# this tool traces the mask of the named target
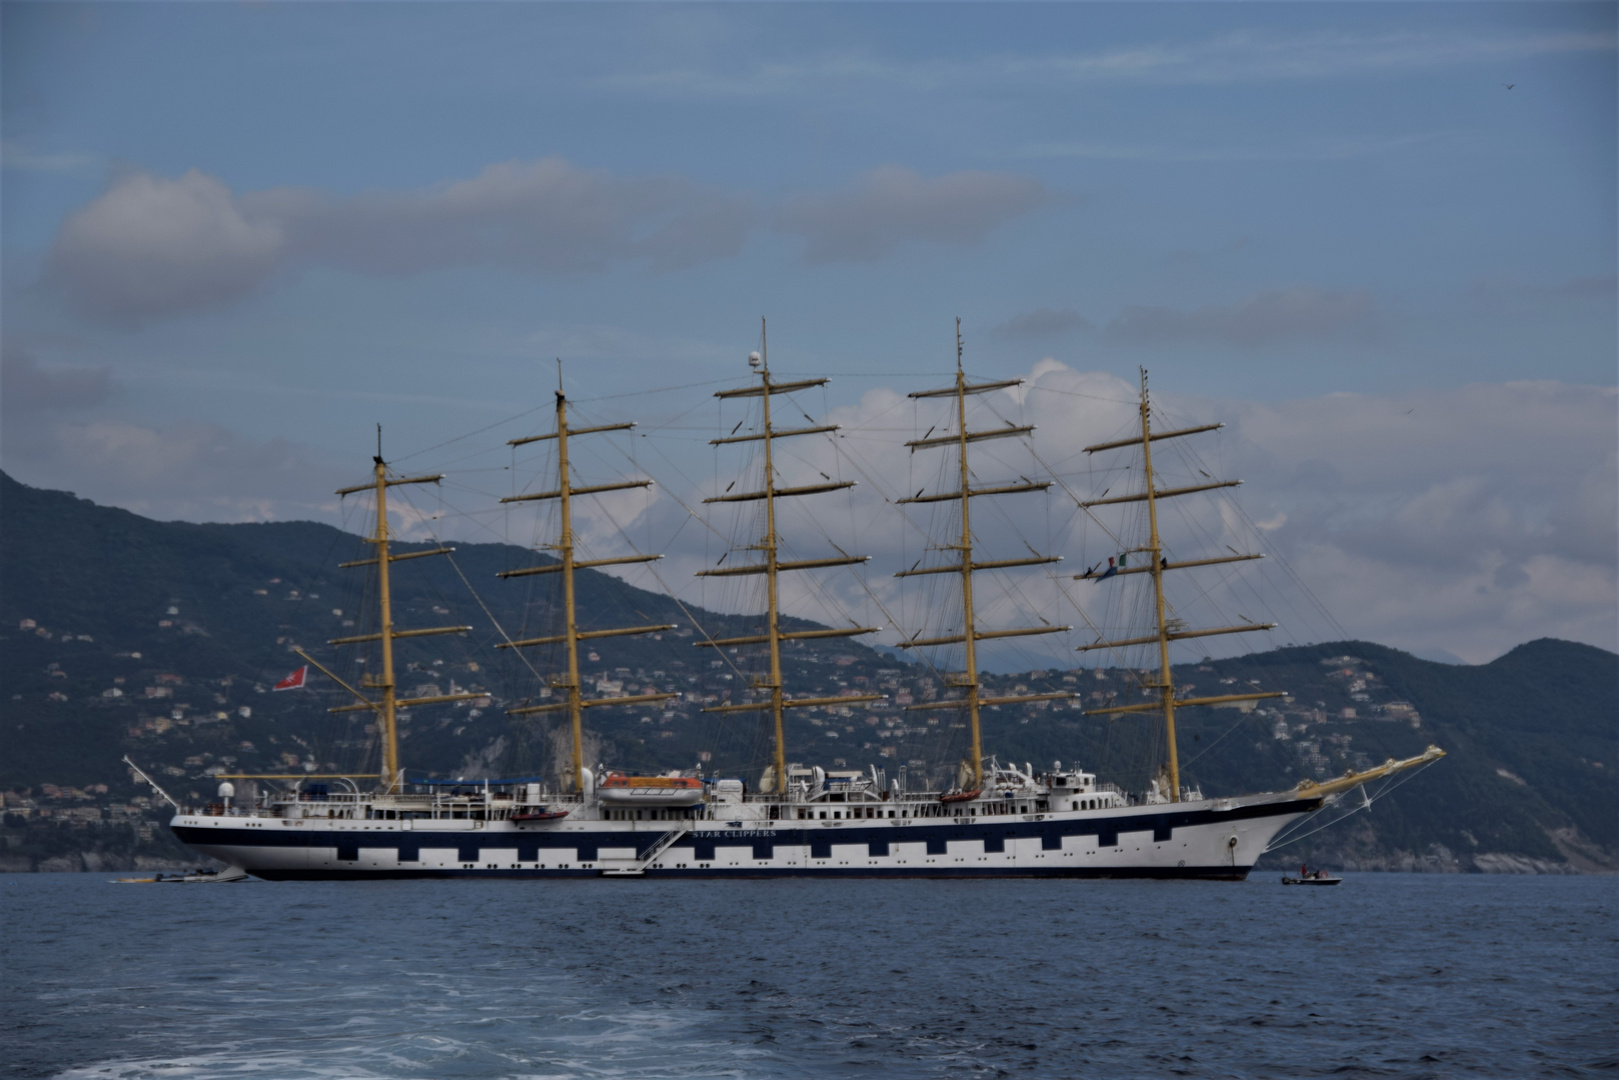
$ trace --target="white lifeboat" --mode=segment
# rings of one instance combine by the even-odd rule
[[[686,777],[634,776],[609,772],[597,785],[597,793],[603,804],[668,807],[682,807],[695,805],[703,801],[703,788],[700,779]]]

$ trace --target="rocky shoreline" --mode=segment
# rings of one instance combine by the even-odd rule
[[[1557,861],[1509,853],[1481,853],[1458,855],[1442,845],[1435,845],[1435,850],[1424,852],[1396,852],[1388,855],[1331,857],[1324,855],[1305,858],[1275,854],[1266,856],[1256,865],[1255,872],[1278,872],[1296,868],[1302,862],[1332,870],[1336,873],[1508,874],[1515,875],[1601,875],[1619,873],[1615,867],[1594,865],[1578,866],[1568,861]]]

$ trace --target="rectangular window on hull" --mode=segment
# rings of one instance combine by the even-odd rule
[[[357,844],[339,844],[337,848],[337,859],[340,861],[357,861],[359,857],[358,848]]]
[[[465,863],[468,862],[475,862],[479,860],[481,848],[477,845],[461,845],[458,849],[458,861]]]
[[[402,863],[405,862],[415,862],[419,861],[419,847],[405,847],[403,846],[398,849],[398,861]]]

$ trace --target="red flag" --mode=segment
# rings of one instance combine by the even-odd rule
[[[290,674],[273,686],[273,691],[279,691],[303,688],[305,684],[308,668],[306,664]]]

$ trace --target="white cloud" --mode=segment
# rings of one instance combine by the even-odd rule
[[[4,423],[0,431],[0,463],[15,479],[34,486],[66,490],[105,505],[115,505],[159,520],[252,521],[333,516],[335,500],[322,494],[336,487],[331,469],[321,467],[308,449],[279,439],[252,444],[217,424],[184,422],[164,426],[136,423],[110,416],[105,406],[123,390],[104,367],[41,367],[29,355],[7,355],[0,384]]]
[[[864,175],[851,191],[797,197],[783,208],[777,223],[785,231],[802,235],[808,240],[805,256],[809,262],[874,261],[904,244],[918,242],[965,245],[979,242],[995,228],[1051,202],[1054,196],[1035,179],[1004,173],[966,171],[929,179],[898,165],[886,165]]]
[[[1539,56],[1614,51],[1613,33],[1478,34],[1437,31],[1279,33],[1271,31],[1241,30],[1188,40],[1160,39],[1106,49],[989,54],[984,56],[912,59],[847,49],[784,57],[769,55],[740,63],[728,52],[722,65],[654,68],[623,72],[601,81],[605,88],[631,92],[711,98],[778,96],[844,97],[899,92],[932,95],[1013,87],[1051,88],[1092,84],[1206,86],[1395,76],[1460,65],[1494,63]]]
[[[225,304],[259,289],[275,273],[318,264],[367,274],[395,276],[454,266],[499,265],[541,274],[593,273],[623,262],[639,262],[658,272],[736,253],[755,216],[747,198],[703,188],[679,177],[626,178],[548,158],[491,165],[475,177],[412,191],[373,191],[342,199],[315,190],[289,188],[234,194],[221,180],[194,170],[175,180],[137,171],[115,180],[105,193],[67,218],[48,255],[46,277],[91,315],[113,321],[136,321]]]
[[[1281,403],[1197,398],[1154,387],[1159,426],[1226,422],[1223,431],[1154,443],[1154,467],[1166,485],[1242,478],[1233,500],[1199,495],[1164,501],[1159,521],[1173,558],[1197,558],[1234,549],[1271,552],[1273,559],[1171,576],[1174,613],[1195,625],[1223,625],[1245,617],[1281,623],[1271,634],[1189,642],[1185,656],[1346,635],[1480,663],[1537,636],[1558,636],[1619,649],[1619,391],[1534,381],[1395,395],[1336,394]],[[1120,551],[1141,507],[1097,508],[1097,522],[1074,510],[1074,500],[1138,490],[1129,453],[1085,455],[1083,446],[1128,436],[1135,423],[1137,386],[1107,373],[1079,371],[1048,357],[1031,369],[1026,387],[974,397],[970,428],[1035,423],[1033,452],[1019,439],[987,440],[971,450],[976,484],[1040,477],[1047,465],[1062,483],[1049,492],[975,500],[974,531],[987,557],[1011,558],[1034,550],[1066,557],[1058,566],[984,576],[978,599],[988,625],[1028,624],[1040,619],[1077,626],[1074,636],[1027,639],[989,653],[991,662],[1006,669],[1071,663],[1077,642],[1128,626],[1144,574],[1122,583],[1073,582],[1071,575]],[[858,480],[853,492],[783,500],[779,528],[796,558],[866,553],[865,590],[847,569],[797,573],[782,580],[785,611],[821,621],[938,629],[949,623],[956,585],[949,575],[897,581],[894,571],[951,557],[936,549],[955,528],[951,503],[895,509],[897,498],[953,486],[954,458],[945,450],[905,451],[905,440],[950,429],[949,402],[912,401],[901,388],[878,386],[852,404],[821,413],[818,394],[778,399],[784,418],[797,403],[841,432],[782,441],[776,449],[781,484]],[[61,488],[162,518],[241,520],[335,517],[327,492],[350,478],[296,445],[249,443],[211,424],[141,425],[108,419],[95,381],[47,369],[52,410],[6,405],[5,466],[25,482]],[[600,483],[645,471],[660,486],[579,503],[579,527],[594,556],[665,551],[656,573],[682,595],[723,610],[756,607],[755,579],[694,580],[691,572],[714,564],[728,544],[757,542],[758,504],[702,507],[702,498],[757,481],[756,443],[709,451],[683,418],[674,430],[580,441],[580,474]],[[537,533],[530,509],[500,510],[486,467],[457,442],[443,499],[452,514],[438,523],[438,491],[411,516],[412,534],[531,543]],[[667,415],[685,417],[709,395],[705,387],[668,395]],[[743,402],[727,402],[713,432],[723,435],[742,417]],[[589,422],[615,422],[614,402],[597,403]],[[489,453],[507,462],[503,433],[489,436]],[[647,570],[625,571],[637,585],[659,587]],[[542,445],[524,469],[543,470]]]
[[[1276,404],[1202,399],[1154,391],[1163,426],[1226,422],[1223,432],[1155,443],[1154,468],[1168,485],[1206,482],[1200,474],[1247,481],[1230,499],[1199,495],[1164,501],[1159,518],[1172,557],[1199,558],[1235,550],[1269,552],[1269,561],[1210,568],[1170,579],[1175,613],[1194,625],[1224,625],[1251,618],[1282,624],[1270,634],[1199,640],[1184,655],[1347,636],[1482,662],[1537,636],[1558,636],[1619,649],[1619,511],[1614,504],[1619,482],[1619,396],[1610,388],[1515,382],[1399,396],[1335,395]],[[837,494],[794,500],[781,527],[802,556],[831,551],[831,544],[874,557],[865,578],[873,591],[908,629],[944,626],[954,587],[948,575],[896,583],[893,571],[949,557],[927,548],[953,529],[951,504],[895,509],[890,500],[952,485],[954,465],[934,450],[908,454],[901,444],[933,425],[949,430],[949,412],[883,387],[824,417],[845,426],[835,442],[806,438],[779,462],[782,483],[812,483],[823,473],[861,481],[849,500]],[[1119,589],[1070,577],[1120,551],[1141,505],[1097,509],[1097,522],[1077,513],[1067,492],[975,501],[975,531],[985,552],[1009,557],[1035,550],[1067,557],[1055,568],[986,576],[978,598],[988,624],[1071,623],[1073,640],[1035,639],[990,652],[991,663],[1013,667],[1069,661],[1071,645],[1093,637],[1085,622],[1115,634],[1135,622],[1134,597],[1146,578],[1132,578]],[[1028,387],[979,398],[968,426],[974,430],[1011,420],[1038,425],[1033,448],[1077,499],[1137,491],[1128,453],[1085,455],[1084,445],[1127,436],[1134,424],[1136,387],[1109,374],[1079,372],[1047,358],[1031,371]],[[850,612],[864,619],[883,619],[847,571],[834,571],[814,583],[785,578],[784,595],[793,612],[830,622]],[[976,482],[1015,481],[1040,467],[1016,439],[979,443],[972,449]],[[711,535],[684,533],[664,576],[671,582],[719,556]],[[703,598],[721,608],[742,598],[710,585]],[[709,545],[706,560],[683,547],[688,541]],[[710,519],[725,534],[730,516]],[[684,495],[693,506],[707,490]]]
[[[16,140],[0,140],[0,168],[11,171],[56,173],[77,171],[93,167],[100,162],[94,155],[69,152],[43,152],[37,151]]]
[[[8,352],[0,363],[0,406],[8,422],[15,420],[21,421],[41,411],[54,411],[86,408],[101,404],[117,394],[120,389],[113,379],[109,367],[42,367],[31,354]]]
[[[1164,43],[1085,54],[1053,55],[1007,64],[1008,73],[1076,81],[1137,81],[1178,84],[1211,84],[1328,79],[1403,72],[1542,55],[1614,50],[1614,34],[1566,33],[1491,36],[1437,32],[1399,32],[1372,34],[1335,31],[1297,34],[1239,30],[1192,42]]]
[[[1480,313],[1522,315],[1566,315],[1593,310],[1604,311],[1610,320],[1619,297],[1619,277],[1611,274],[1576,277],[1553,284],[1533,283],[1510,277],[1485,278],[1475,281],[1468,290],[1468,298]]]
[[[6,431],[6,468],[18,479],[36,486],[68,489],[102,504],[115,505],[155,519],[229,522],[303,519],[332,516],[335,500],[322,494],[334,489],[331,470],[311,466],[307,450],[280,439],[259,443],[247,442],[219,425],[189,422],[158,427],[108,420],[65,421],[15,437],[11,428]]]
[[[1040,307],[1013,315],[991,329],[991,334],[1011,339],[1035,339],[1053,337],[1074,332],[1095,329],[1090,321],[1072,309]]]
[[[1122,343],[1150,345],[1184,342],[1209,342],[1244,347],[1257,347],[1298,340],[1369,340],[1376,332],[1374,303],[1366,292],[1330,292],[1301,287],[1284,290],[1262,292],[1236,304],[1185,311],[1159,306],[1131,306],[1105,326],[1106,335]]]
[[[619,261],[643,260],[659,271],[736,253],[753,217],[746,198],[708,190],[678,177],[624,178],[552,157],[533,162],[491,164],[476,177],[407,192],[367,192],[348,200],[334,200],[307,192],[265,192],[250,200],[268,214],[286,213],[297,226],[294,245],[307,258],[374,274],[401,275],[452,265],[498,264],[539,273],[595,272]]]
[[[235,194],[219,179],[193,169],[175,180],[137,171],[117,178],[103,194],[68,217],[47,255],[45,277],[82,311],[107,322],[132,323],[228,304],[255,292],[277,275],[322,265],[374,276],[407,276],[447,267],[498,266],[544,275],[595,273],[633,263],[658,273],[736,255],[760,216],[749,196],[701,186],[681,177],[621,177],[554,158],[490,165],[475,177],[407,191],[372,191],[341,199],[313,189],[283,188]],[[910,242],[974,244],[996,227],[1053,199],[1037,181],[1004,173],[962,172],[929,179],[892,164],[865,175],[851,191],[799,196],[780,209],[778,228],[805,236],[810,261],[874,260]]]
[[[63,288],[91,313],[117,321],[186,308],[208,308],[230,301],[258,287],[276,268],[286,249],[285,229],[278,221],[250,218],[223,182],[193,169],[178,179],[169,180],[138,171],[120,178],[104,194],[68,218],[50,250],[46,265],[46,279]]]
[[[1155,467],[1195,482],[1194,467],[1248,482],[1237,494],[1271,549],[1285,556],[1351,635],[1421,650],[1444,649],[1478,663],[1534,636],[1565,636],[1614,649],[1619,611],[1619,527],[1616,392],[1611,389],[1541,382],[1482,385],[1402,396],[1338,395],[1280,403],[1226,402],[1164,396],[1175,423],[1228,422],[1220,436],[1171,441],[1177,454],[1155,453]],[[1199,452],[1199,460],[1179,457],[1181,450]]]
[[[1084,160],[1153,162],[1157,163],[1345,160],[1393,153],[1420,148],[1451,148],[1465,144],[1465,137],[1453,132],[1434,132],[1387,136],[1340,136],[1307,138],[1283,142],[1259,142],[1222,144],[1188,142],[1172,143],[1127,143],[1088,141],[1039,142],[1023,147],[1019,152],[1023,157]]]

